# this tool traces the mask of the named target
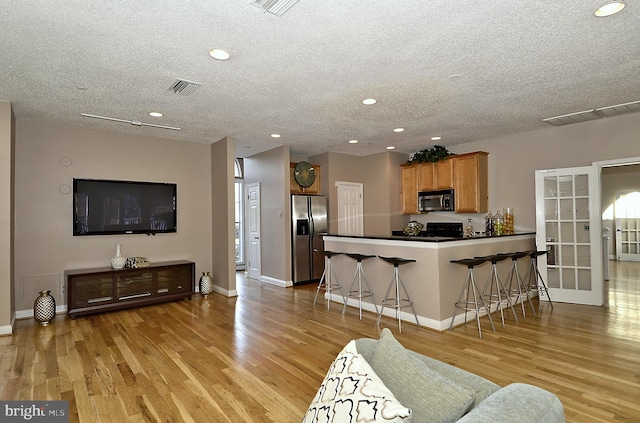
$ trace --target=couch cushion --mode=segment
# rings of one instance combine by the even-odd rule
[[[412,355],[421,361],[432,370],[440,374],[458,385],[466,387],[474,391],[475,397],[473,408],[485,399],[500,389],[500,386],[492,382],[477,375],[430,357],[422,355],[410,350],[406,350]]]
[[[461,419],[460,423],[483,423],[487,422],[498,423],[561,423],[565,421],[563,406],[559,399],[552,393],[532,385],[518,383],[514,383],[503,388],[488,398]]]
[[[458,385],[431,369],[397,341],[386,327],[381,333],[380,339],[371,358],[370,363],[372,367],[385,384],[394,394],[402,404],[412,409],[414,421],[427,422],[452,422],[457,420],[466,413],[474,402],[474,393],[471,389]]]
[[[400,403],[375,373],[367,362],[357,351],[355,341],[351,341],[335,359],[305,415],[303,423],[323,422],[411,422],[412,411]]]

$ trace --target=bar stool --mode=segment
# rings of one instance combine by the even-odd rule
[[[483,289],[483,296],[489,299],[489,307],[495,303],[501,315],[502,326],[504,327],[505,325],[503,309],[503,300],[506,300],[507,305],[511,308],[515,321],[518,322],[517,316],[511,300],[510,295],[498,273],[497,268],[497,263],[507,259],[508,257],[504,255],[494,254],[496,255],[483,256],[489,261],[491,261],[492,265],[490,273],[486,283]],[[494,285],[496,289],[495,294],[493,291]],[[487,287],[489,291],[487,295]]]
[[[525,306],[525,301],[529,301],[534,315],[536,315],[535,309],[531,297],[529,289],[520,275],[520,273],[517,267],[517,261],[522,258],[529,256],[530,252],[528,251],[519,251],[521,252],[506,253],[500,254],[511,258],[512,261],[508,275],[505,281],[505,285],[509,294],[516,297],[516,302],[520,302],[523,314],[523,317],[526,317]],[[515,278],[515,283],[516,287],[514,287],[514,276]]]
[[[410,306],[416,320],[417,326],[420,327],[417,315],[414,310],[413,303],[399,273],[399,266],[404,264],[417,262],[413,259],[406,259],[394,257],[389,257],[377,256],[381,259],[394,266],[394,272],[384,298],[382,301],[380,311],[378,315],[377,325],[379,326],[384,308],[388,305],[393,306],[396,311],[396,317],[398,321],[399,329],[400,334],[402,330],[400,314],[401,307]],[[395,297],[388,297],[392,287],[395,287]],[[402,298],[401,295],[400,289],[402,289],[406,298]]]
[[[338,255],[342,255],[342,252],[324,251],[322,252],[327,259],[327,263],[317,287],[316,293],[314,299],[313,305],[315,305],[318,297],[318,295],[321,289],[325,289],[325,295],[329,294],[328,295],[327,302],[327,310],[331,309],[330,308],[331,298],[331,291],[335,289],[341,289],[342,287],[332,267],[332,257]]]
[[[478,327],[479,337],[482,338],[482,332],[480,322],[480,312],[483,307],[485,309],[493,330],[495,333],[495,327],[492,320],[489,306],[486,303],[475,281],[474,272],[474,267],[489,261],[485,258],[465,258],[467,259],[452,260],[449,262],[467,266],[468,270],[464,284],[457,300],[454,306],[454,311],[452,316],[449,330],[452,330],[455,317],[458,309],[464,309],[464,324],[467,324],[467,311],[474,311]],[[470,296],[474,297],[471,300]]]
[[[359,312],[359,317],[362,321],[362,298],[371,297],[377,314],[379,312],[373,296],[373,293],[368,284],[362,265],[362,261],[367,259],[377,257],[374,255],[367,255],[352,253],[343,253],[357,262],[355,272],[350,286],[344,297],[344,305],[342,313],[343,315],[346,313],[348,297],[349,298],[353,297],[358,298]],[[357,278],[358,284],[357,290],[353,290]],[[367,289],[363,289],[363,281],[366,288]]]
[[[552,310],[553,310],[553,305],[546,285],[538,269],[538,257],[549,253],[549,251],[543,250],[533,250],[528,252],[531,259],[530,264],[524,279],[530,294],[536,292],[538,296],[539,312],[542,312],[542,304],[540,300],[540,296],[543,292],[548,300]]]

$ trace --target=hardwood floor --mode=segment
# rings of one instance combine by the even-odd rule
[[[49,327],[39,327],[30,320],[20,321],[15,335],[0,337],[0,397],[4,399],[69,400],[71,422],[299,422],[335,356],[351,338],[379,336],[375,315],[365,312],[361,322],[352,308],[343,316],[337,303],[327,312],[325,303],[312,306],[315,285],[285,289],[238,277],[239,298],[195,296],[193,300],[96,315],[71,320],[60,314]],[[607,306],[595,307],[556,303],[554,311],[544,303],[542,315],[535,317],[529,314],[517,324],[511,318],[493,334],[485,317],[483,339],[479,339],[473,323],[441,333],[403,323],[403,333],[398,335],[396,321],[384,317],[381,327],[389,327],[406,347],[473,372],[502,385],[514,382],[531,383],[556,393],[564,404],[567,422],[640,422],[640,264],[623,264],[612,267]]]

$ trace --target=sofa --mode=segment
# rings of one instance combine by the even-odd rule
[[[303,422],[413,422],[431,422],[552,423],[565,421],[562,403],[554,394],[532,385],[517,383],[502,387],[474,374],[404,348],[394,337],[390,330],[385,328],[381,332],[380,340],[363,338],[351,341],[336,358],[332,364],[305,416]]]

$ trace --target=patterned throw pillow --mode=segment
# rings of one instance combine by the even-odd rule
[[[330,422],[334,423],[359,422],[411,422],[411,410],[401,405],[394,396],[384,385],[363,357],[357,353],[355,341],[351,341],[339,354],[332,364],[304,418],[303,423],[321,423]]]

